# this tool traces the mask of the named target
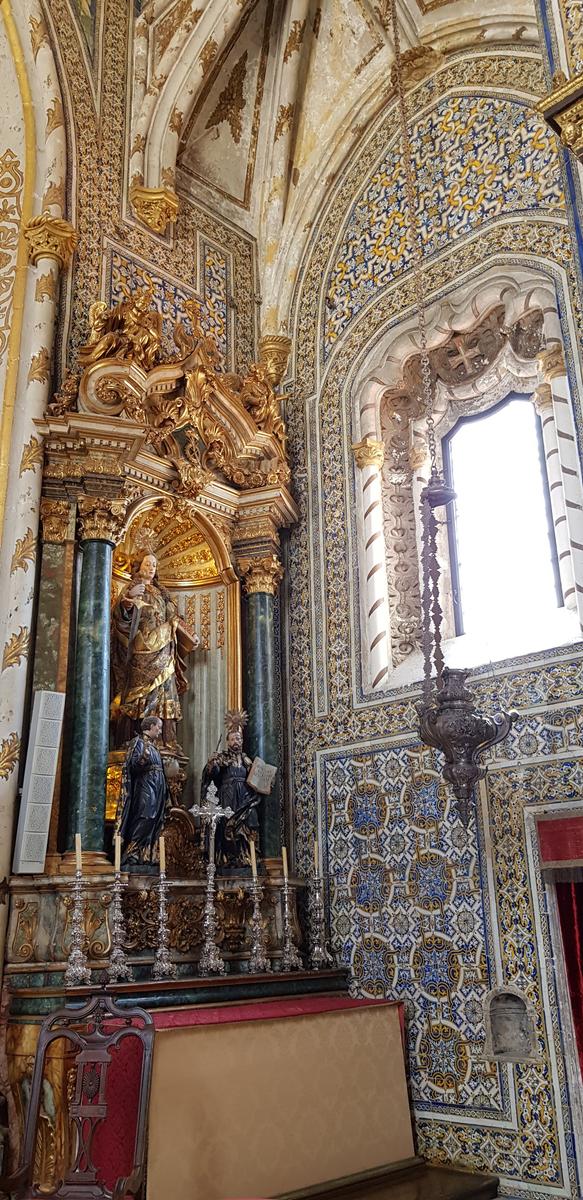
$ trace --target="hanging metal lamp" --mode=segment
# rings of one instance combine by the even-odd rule
[[[421,494],[422,551],[422,647],[424,666],[423,699],[417,706],[420,736],[426,744],[440,751],[444,757],[443,776],[452,786],[463,822],[467,825],[474,784],[486,775],[486,768],[478,761],[483,752],[503,740],[508,734],[518,714],[502,712],[492,717],[476,708],[475,698],[467,683],[470,671],[445,667],[442,645],[442,612],[439,592],[440,568],[437,550],[438,521],[436,513],[455,500],[455,493],[444,481],[439,469],[433,411],[433,389],[428,349],[423,278],[423,251],[417,217],[412,156],[407,122],[400,41],[395,0],[390,0],[400,132],[405,176],[405,187],[413,254],[413,276],[419,335],[423,403],[425,408],[431,478]]]

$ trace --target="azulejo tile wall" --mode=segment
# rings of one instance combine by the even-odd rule
[[[479,790],[477,815],[465,832],[448,789],[440,781],[435,756],[416,739],[415,688],[373,697],[363,693],[360,667],[358,578],[354,521],[355,491],[352,456],[352,383],[365,352],[413,302],[410,271],[391,276],[391,262],[375,298],[351,303],[351,283],[334,276],[342,298],[336,338],[328,343],[324,299],[346,234],[370,191],[394,129],[394,114],[388,109],[334,187],[327,209],[314,229],[296,299],[296,388],[287,410],[300,521],[290,540],[287,666],[291,683],[290,766],[298,866],[308,871],[315,832],[327,841],[332,941],[351,970],[358,995],[401,997],[406,1003],[411,1081],[421,1153],[499,1172],[506,1195],[580,1197],[545,889],[539,875],[533,815],[550,804],[579,803],[581,788],[582,650],[530,657],[477,674],[477,689],[485,707],[516,707],[521,715],[510,740],[490,755],[490,774]],[[427,292],[435,297],[493,265],[534,264],[556,283],[563,307],[578,315],[580,304],[558,174],[551,170],[554,146],[526,117],[524,129],[515,123],[530,90],[543,85],[538,61],[516,48],[454,59],[409,97],[410,111],[435,113],[444,92],[453,111],[469,113],[485,89],[505,89],[492,108],[491,146],[513,144],[517,163],[543,155],[552,210],[540,202],[535,182],[512,193],[520,209],[504,206],[495,151],[491,154],[494,200],[485,190],[479,225],[450,218],[459,235],[447,239],[449,190],[443,181],[427,201],[438,240],[426,271]],[[522,989],[536,1008],[539,1061],[511,1066],[484,1061],[483,1001],[490,988],[506,981]],[[364,278],[375,273],[375,250],[362,218],[352,265]],[[439,154],[457,163],[456,129]],[[385,214],[387,228],[400,192],[396,184]]]
[[[420,218],[420,240],[425,258],[499,218],[541,209],[548,213],[564,213],[564,201],[555,140],[543,121],[525,104],[511,103],[493,96],[450,95],[440,98],[427,114],[412,127],[411,145]],[[326,353],[361,309],[409,266],[413,249],[406,217],[406,199],[403,178],[399,171],[400,147],[394,140],[351,208],[328,280],[326,295],[327,315],[325,337]]]

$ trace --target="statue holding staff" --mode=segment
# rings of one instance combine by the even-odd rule
[[[139,732],[141,720],[147,716],[158,716],[162,723],[162,741],[164,746],[177,749],[176,726],[181,717],[180,695],[188,689],[183,656],[200,644],[199,637],[190,635],[179,619],[177,607],[171,596],[159,583],[157,577],[157,558],[152,554],[145,554],[137,573],[115,603],[112,614],[112,675],[116,694],[112,704],[112,717],[115,723],[115,746],[122,747]]]

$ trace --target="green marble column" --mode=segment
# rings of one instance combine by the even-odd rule
[[[277,558],[247,561],[244,565],[244,586],[246,593],[246,632],[244,678],[244,698],[249,720],[245,733],[246,750],[252,759],[257,755],[267,762],[278,766],[278,721],[274,621],[274,594],[283,572]],[[281,781],[279,770],[271,795],[264,798],[259,809],[261,854],[267,859],[280,857],[281,852]]]
[[[83,851],[103,852],[106,776],[107,768],[110,690],[110,591],[113,546],[108,540],[84,540],[77,625],[72,732],[72,748],[67,847],[73,850],[75,832],[81,833]]]

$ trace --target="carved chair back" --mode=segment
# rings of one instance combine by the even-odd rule
[[[140,1008],[123,1009],[106,993],[93,997],[82,1007],[67,1006],[51,1014],[42,1024],[35,1056],[22,1153],[22,1167],[11,1177],[0,1181],[0,1188],[21,1197],[53,1197],[57,1200],[114,1200],[137,1191],[142,1181],[145,1165],[148,1113],[153,1053],[154,1024],[149,1014]],[[94,1144],[97,1131],[103,1127],[108,1115],[107,1082],[113,1051],[126,1038],[138,1038],[142,1048],[137,1114],[131,1172],[109,1189],[99,1178],[99,1171],[94,1159]],[[71,1043],[72,1069],[66,1091],[66,1099],[71,1137],[71,1153],[62,1179],[51,1192],[33,1182],[35,1154],[46,1058],[49,1048],[58,1038]]]

